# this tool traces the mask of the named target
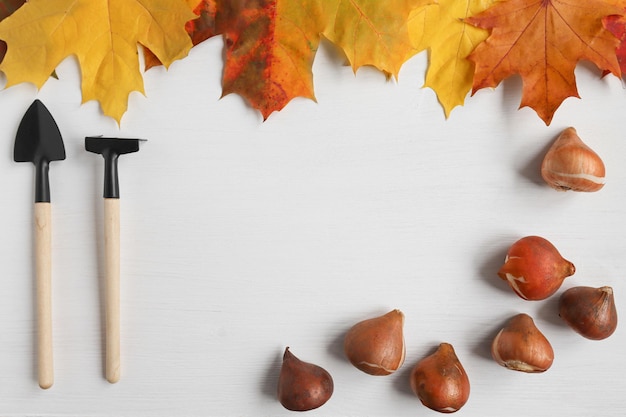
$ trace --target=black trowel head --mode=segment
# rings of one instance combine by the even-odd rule
[[[57,125],[49,111],[41,101],[35,100],[27,110],[20,123],[16,136],[14,151],[14,160],[17,162],[32,162],[36,164],[42,161],[48,161],[64,160],[66,157],[65,150],[61,134]]]

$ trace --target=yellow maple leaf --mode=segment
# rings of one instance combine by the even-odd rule
[[[429,63],[424,86],[434,90],[447,118],[456,106],[463,105],[466,98],[472,87],[474,71],[474,64],[466,58],[477,45],[488,37],[489,31],[466,24],[463,20],[488,8],[496,0],[439,0],[439,2],[416,8],[409,17],[409,35],[416,53],[429,49]]]
[[[385,73],[397,76],[402,65],[406,60],[411,47],[407,25],[407,20],[413,8],[433,0],[387,0],[383,2],[376,0],[322,0],[325,9],[329,11],[330,20],[323,35],[342,49],[354,71],[363,66],[373,66]]]
[[[129,94],[133,91],[144,92],[143,81],[139,66],[137,47],[139,43],[149,48],[167,66],[186,55],[191,47],[191,41],[185,29],[185,23],[195,17],[185,0],[30,0],[7,19],[0,22],[0,38],[8,44],[7,54],[0,67],[7,77],[7,87],[22,82],[30,82],[40,88],[61,61],[72,54],[77,57],[82,73],[81,82],[83,102],[95,99],[99,101],[104,113],[120,121],[127,108]]]

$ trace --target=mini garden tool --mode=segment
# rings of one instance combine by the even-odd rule
[[[105,249],[104,277],[105,283],[105,377],[111,384],[120,380],[120,218],[118,164],[119,155],[138,152],[141,139],[129,139],[94,137],[85,137],[85,149],[90,152],[101,154],[105,160],[104,179],[104,233]]]
[[[49,178],[49,167],[51,161],[64,160],[66,156],[63,141],[58,127],[51,114],[41,101],[35,100],[25,113],[17,131],[14,149],[14,161],[19,162],[32,162],[35,166],[34,232],[34,247],[36,291],[37,348],[38,370],[38,381],[41,388],[46,389],[51,387],[54,381],[52,338],[51,285],[51,208]]]

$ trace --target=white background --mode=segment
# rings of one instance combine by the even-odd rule
[[[409,391],[408,376],[413,365],[443,341],[453,344],[470,378],[472,390],[468,403],[457,416],[625,416],[625,327],[604,341],[588,341],[567,328],[556,315],[558,294],[573,285],[613,286],[619,315],[624,312],[626,288],[623,264],[626,251],[626,142],[623,131],[626,93],[617,77],[600,78],[596,69],[582,63],[576,71],[581,99],[566,99],[549,127],[529,108],[518,110],[522,81],[513,77],[494,90],[481,90],[446,120],[432,90],[421,89],[428,59],[424,53],[404,65],[398,81],[387,82],[382,74],[366,67],[355,75],[329,44],[321,47],[314,65],[316,101],[297,99],[265,121],[237,95],[221,98],[221,39],[212,39],[194,48],[188,58],[145,75],[147,97],[134,93],[121,125],[102,115],[96,102],[80,105],[79,71],[73,59],[65,60],[40,92],[31,85],[19,85],[0,92],[3,138],[0,144],[0,182],[3,214],[0,220],[0,416],[288,416],[274,396],[282,354],[287,345],[298,358],[323,366],[334,376],[335,393],[328,403],[307,416],[436,416]],[[13,140],[23,113],[36,97],[44,102],[55,118],[64,138],[68,159],[50,165],[53,218],[53,319],[56,381],[49,391],[39,389],[36,382],[32,250],[33,166],[12,162]],[[120,157],[122,261],[122,380],[110,386],[103,377],[102,250],[102,157],[84,151],[85,135],[148,138],[138,153]],[[578,269],[555,296],[540,303],[519,299],[496,274],[511,243],[531,233],[548,238]],[[342,339],[349,326],[396,308],[405,312],[406,363],[395,375],[374,378],[353,368],[342,354]],[[599,193],[559,193],[546,186],[538,173],[541,160],[549,145],[566,126],[575,126],[583,140],[602,157],[607,167],[607,184]],[[507,370],[495,364],[488,353],[493,336],[510,316],[521,311],[530,314],[555,348],[555,363],[546,373],[530,375]]]

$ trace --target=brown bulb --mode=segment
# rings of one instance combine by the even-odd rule
[[[405,356],[405,348],[403,332],[404,316],[402,312],[396,309],[382,316],[361,321],[352,327],[347,333],[344,340],[344,350],[347,357],[354,366],[362,371],[371,375],[388,375],[396,371],[403,364]]]
[[[451,344],[447,343],[441,343],[435,352],[419,361],[412,370],[410,377],[410,384],[413,391],[424,405],[433,410],[443,413],[452,413],[458,411],[467,402],[470,392],[470,386],[469,379]]]
[[[582,141],[573,127],[569,127],[563,131],[550,148],[544,158],[541,168],[541,175],[550,186],[560,191],[571,190],[575,191],[592,192],[600,190],[605,185],[605,166],[599,156]]]
[[[559,315],[565,322],[577,332],[588,339],[597,340],[601,340],[606,338],[613,334],[617,326],[617,313],[614,300],[613,289],[607,286],[599,288],[580,286],[568,289],[561,296],[559,300]]]
[[[334,385],[331,375],[324,369],[316,365],[299,360],[287,347],[284,353],[283,360],[278,382],[278,399],[285,408],[294,411],[308,411],[319,407],[326,403],[330,398],[333,392]]]
[[[497,363],[509,369],[530,373],[538,373],[546,371],[552,365],[554,358],[554,353],[551,345],[547,339],[539,330],[530,316],[522,313],[511,318],[506,325],[497,335],[493,340],[491,352],[494,359]]]
[[[541,300],[549,297],[559,289],[564,279],[575,273],[575,267],[573,263],[563,258],[554,245],[544,238],[537,236],[527,236],[516,241],[510,248],[505,259],[505,263],[498,272],[499,277],[507,282],[517,295],[526,300]]]

